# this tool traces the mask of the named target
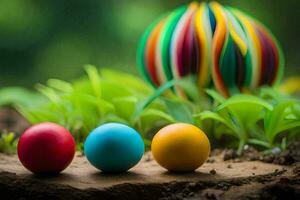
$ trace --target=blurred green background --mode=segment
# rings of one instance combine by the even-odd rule
[[[0,87],[11,85],[31,86],[38,82],[44,82],[51,77],[69,80],[79,77],[82,73],[82,65],[88,63],[94,64],[100,67],[108,67],[131,72],[137,74],[135,59],[136,48],[139,38],[147,26],[156,18],[167,11],[171,10],[184,3],[191,2],[186,0],[96,0],[0,0]],[[281,0],[224,0],[219,2],[225,5],[234,6],[254,16],[271,29],[282,45],[286,59],[286,74],[300,74],[300,36],[299,22],[300,12],[300,0],[285,1]]]

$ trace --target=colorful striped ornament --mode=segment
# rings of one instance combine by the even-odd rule
[[[234,8],[223,6],[215,2],[208,3],[201,3],[193,2],[187,6],[183,6],[164,16],[150,25],[143,35],[138,48],[137,55],[137,60],[138,68],[145,80],[155,87],[158,87],[173,79],[177,80],[189,75],[194,75],[197,80],[197,84],[200,89],[206,88],[212,85],[225,97],[265,85],[272,85],[277,84],[282,79],[284,64],[284,59],[282,51],[277,41],[270,31],[259,22],[248,15]],[[174,91],[181,96],[185,96],[183,91],[180,87],[175,86]]]

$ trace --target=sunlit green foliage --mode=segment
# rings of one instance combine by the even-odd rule
[[[220,127],[216,126],[215,132],[220,138],[220,134],[229,134],[239,139],[239,151],[241,151],[244,146],[248,141],[249,137],[256,135],[258,127],[257,122],[263,118],[263,113],[267,110],[271,110],[272,108],[268,103],[262,100],[257,97],[248,95],[236,95],[223,101],[212,111],[205,111],[199,114],[201,120],[212,119],[219,122]]]
[[[263,89],[261,93],[262,96],[244,95],[235,95],[226,100],[213,91],[207,92],[218,102],[217,106],[210,111],[205,111],[195,115],[203,121],[209,119],[214,121],[214,127],[213,132],[216,137],[219,138],[223,135],[227,134],[236,137],[238,140],[238,152],[241,153],[245,144],[251,144],[261,146],[265,148],[271,148],[278,146],[285,148],[288,137],[291,142],[292,138],[300,134],[300,101],[282,95],[271,89]],[[266,93],[272,94],[272,96],[266,97]]]
[[[40,95],[35,92],[29,90],[24,88],[18,87],[6,87],[1,89],[0,90],[0,107],[5,106],[16,106],[18,105],[27,106],[25,107],[30,106],[33,104],[38,104],[44,100],[44,98]]]
[[[18,105],[17,108],[31,123],[36,123],[45,121],[49,121],[61,124],[70,130],[73,134],[80,147],[85,138],[90,131],[99,125],[108,122],[118,122],[126,124],[136,128],[142,135],[147,143],[149,143],[145,134],[155,127],[176,121],[170,115],[166,114],[164,105],[162,101],[157,101],[149,106],[140,109],[149,95],[154,92],[151,88],[138,78],[134,76],[125,73],[104,69],[99,72],[95,67],[88,65],[85,68],[88,76],[72,83],[55,79],[48,80],[46,85],[37,85],[38,91],[45,96],[47,100],[37,105],[33,103],[29,105]]]
[[[0,132],[0,152],[1,152],[9,154],[14,153],[16,149],[17,145],[17,139],[16,139],[14,134],[12,133],[3,133],[1,134]]]
[[[211,140],[217,140],[227,135],[236,138],[238,153],[241,153],[246,144],[250,144],[261,147],[265,149],[270,149],[276,147],[285,148],[287,144],[300,135],[300,101],[288,96],[284,95],[272,88],[263,88],[259,90],[257,95],[239,94],[226,99],[213,90],[206,90],[206,92],[212,99],[211,101],[203,95],[197,97],[198,100],[189,101],[181,98],[173,98],[161,97],[159,96],[175,85],[183,86],[188,81],[182,80],[180,81],[170,81],[157,90],[153,95],[149,97],[147,103],[149,104],[157,98],[162,99],[167,107],[166,111],[178,122],[185,122],[194,124],[205,130]]]
[[[181,80],[175,80],[168,82],[155,90],[143,82],[140,78],[122,72],[103,69],[99,71],[91,65],[86,65],[85,69],[87,75],[76,81],[71,82],[55,79],[48,80],[46,85],[37,85],[38,94],[21,88],[5,88],[0,91],[0,106],[7,105],[14,106],[29,122],[34,123],[49,121],[63,125],[71,131],[77,141],[78,149],[82,149],[82,144],[89,132],[99,125],[108,122],[120,122],[133,127],[140,132],[147,146],[151,144],[151,139],[156,130],[166,124],[177,122],[184,122],[193,124],[202,128],[208,135],[212,143],[228,136],[235,139],[231,141],[240,154],[246,144],[254,145],[263,149],[271,149],[275,147],[285,148],[287,144],[300,135],[300,101],[296,99],[281,93],[273,88],[262,88],[252,95],[248,94],[239,94],[226,99],[213,90],[206,90],[206,94],[199,92],[197,87],[193,83],[193,77],[188,77]],[[179,97],[172,91],[174,87],[179,87],[185,91],[186,98]]]

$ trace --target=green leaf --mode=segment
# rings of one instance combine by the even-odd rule
[[[147,148],[149,148],[151,145],[151,140],[144,138],[143,140],[146,147]]]
[[[175,122],[175,120],[171,115],[167,114],[160,110],[150,108],[143,110],[143,111],[137,121],[134,122],[135,126],[140,126],[140,130],[142,131],[142,135],[143,135],[148,132],[149,129],[153,129],[158,124],[164,124],[162,125],[173,123]]]
[[[100,98],[101,98],[102,94],[101,81],[100,76],[96,67],[92,65],[85,65],[85,67],[86,73],[87,73],[91,84],[94,92],[97,97]]]
[[[153,94],[144,101],[142,102],[138,105],[134,115],[134,118],[137,118],[147,106],[148,106],[155,100],[159,97],[166,91],[174,86],[175,82],[176,81],[172,80],[159,87]]]
[[[29,122],[33,124],[41,122],[48,121],[57,123],[65,121],[64,120],[64,118],[62,114],[55,110],[50,110],[49,108],[45,108],[41,109],[41,108],[30,109],[26,109],[19,107],[18,110]]]
[[[283,100],[275,105],[273,110],[267,112],[264,121],[264,126],[265,132],[269,142],[273,144],[276,137],[280,132],[294,128],[299,126],[300,124],[300,119],[292,120],[290,120],[286,119],[287,115],[291,114],[289,113],[291,112],[285,112],[290,108],[296,104],[298,103],[298,102],[294,100],[286,99],[287,100]]]
[[[188,104],[183,103],[183,101],[167,99],[168,98],[163,98],[164,102],[165,102],[168,113],[177,121],[180,122],[182,122],[194,124],[195,123],[193,118],[191,109],[186,105]]]
[[[128,121],[132,121],[133,119],[133,115],[135,111],[137,103],[138,103],[138,98],[131,96],[127,96],[129,97],[121,97],[113,98],[112,101],[114,105],[116,110],[116,114],[121,117],[127,120]]]
[[[111,113],[107,115],[101,119],[101,124],[106,123],[112,122],[116,122],[124,124],[131,126],[133,126],[128,122],[130,121],[123,119],[125,118],[120,117],[113,113]]]
[[[106,79],[122,84],[128,88],[128,89],[137,94],[142,94],[147,95],[153,92],[153,89],[147,85],[144,81],[137,77],[130,74],[118,71],[107,69],[101,69],[100,74]]]
[[[0,152],[6,153],[9,154],[14,153],[16,149],[16,143],[15,134],[13,133],[4,133],[0,134]]]
[[[196,78],[192,76],[188,76],[181,79],[175,81],[174,84],[177,85],[182,88],[187,96],[194,102],[199,102],[201,98],[200,95],[200,91],[196,84],[194,78]]]
[[[290,130],[297,127],[300,127],[300,119],[296,120],[286,121],[284,121],[280,126],[278,129],[278,133],[285,131]]]
[[[246,95],[235,95],[228,99],[223,103],[216,108],[217,113],[218,112],[227,111],[231,113],[233,118],[234,118],[243,130],[246,131],[253,126],[256,122],[262,118],[263,118],[263,111],[266,110],[271,110],[273,109],[271,105],[265,101],[254,96]]]
[[[291,111],[292,115],[296,118],[294,119],[300,119],[300,103],[297,103],[292,106],[291,107]]]
[[[287,146],[287,137],[284,137],[282,140],[280,145],[281,149],[285,150]]]
[[[47,84],[48,86],[58,90],[62,92],[71,93],[73,90],[72,84],[68,82],[62,80],[56,79],[49,79],[47,82]]]
[[[290,97],[284,95],[277,90],[271,87],[264,87],[260,89],[260,93],[259,94],[262,98],[267,99],[269,99],[277,101],[277,102],[288,98]]]
[[[35,106],[43,102],[44,98],[40,97],[42,96],[36,93],[31,91],[24,88],[16,87],[7,87],[5,88],[0,89],[0,106],[5,106],[10,105],[14,106],[19,105],[23,105],[29,107],[35,105]]]
[[[12,143],[14,139],[15,135],[13,133],[9,133],[7,134],[2,137],[4,142],[8,143]]]
[[[60,100],[61,100],[61,99],[58,93],[55,92],[55,90],[49,87],[45,86],[41,84],[38,84],[36,87],[38,91],[42,93],[45,96],[53,103],[58,105]]]
[[[205,92],[210,96],[217,102],[220,103],[224,103],[226,99],[221,95],[214,90],[210,89],[206,89]]]
[[[162,111],[161,110],[153,109],[150,108],[145,110],[141,113],[140,117],[142,121],[146,119],[147,118],[146,124],[151,124],[155,122],[155,121],[164,120],[170,123],[174,123],[175,121],[175,119],[170,115],[169,115]]]
[[[252,104],[262,107],[267,108],[265,109],[271,110],[273,109],[271,105],[267,102],[257,97],[250,95],[241,94],[237,94],[224,101],[221,105],[217,107],[218,112],[219,111],[225,108],[230,107],[234,105],[245,106]]]
[[[204,111],[194,116],[195,117],[200,117],[201,120],[205,120],[210,119],[220,122],[226,126],[232,130],[230,131],[236,131],[234,127],[233,126],[230,121],[229,121],[225,118],[223,118],[220,114],[209,111]]]
[[[124,84],[117,83],[106,80],[103,80],[102,85],[102,98],[108,101],[109,101],[113,98],[122,97],[134,96],[138,98],[141,98],[141,96],[134,95],[131,90],[129,90],[128,86]],[[145,97],[144,94],[143,97]]]
[[[268,149],[273,147],[267,142],[261,140],[253,139],[249,139],[248,142],[250,144],[252,144],[260,146],[267,148]]]

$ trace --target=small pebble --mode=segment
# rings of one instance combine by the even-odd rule
[[[281,151],[281,149],[277,147],[274,148],[270,151],[274,154],[279,154]]]
[[[238,155],[236,151],[232,149],[228,149],[230,150],[225,150],[223,157],[223,159],[224,161],[234,159],[238,157]]]
[[[293,168],[293,173],[296,175],[300,175],[300,164],[296,165],[294,169]]]
[[[263,158],[263,161],[268,163],[272,163],[274,160],[275,156],[272,154],[267,154],[269,155],[265,155]]]
[[[209,199],[216,199],[216,195],[213,193],[205,193],[206,198]]]
[[[145,160],[146,162],[150,162],[151,160],[151,156],[148,154]]]
[[[210,170],[210,174],[216,175],[214,174],[216,174],[216,170],[215,169],[211,169],[213,170]]]
[[[282,177],[284,178],[280,178],[280,183],[287,184],[290,180],[288,178]]]
[[[231,164],[227,165],[227,168],[231,169],[233,167],[230,165]]]
[[[286,172],[287,170],[287,169],[283,167],[281,170],[282,171]]]
[[[227,190],[229,189],[230,185],[229,183],[225,182],[219,182],[221,183],[217,184],[217,187],[221,189],[222,190],[228,191]]]
[[[243,161],[242,160],[238,158],[234,160],[235,163],[239,163]]]
[[[194,192],[191,192],[187,195],[190,196],[194,196]]]
[[[189,185],[189,188],[193,188],[197,186],[197,184],[195,183],[189,183],[188,187]]]

